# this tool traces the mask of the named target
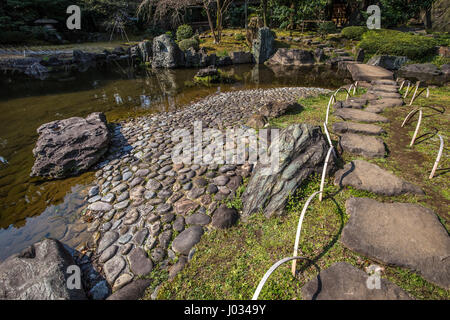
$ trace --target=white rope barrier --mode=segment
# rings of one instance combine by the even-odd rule
[[[413,146],[415,141],[421,124],[423,112],[422,113],[422,109],[419,109],[419,116],[417,124],[413,137],[411,141],[410,146],[411,147]]]
[[[277,268],[283,264],[292,260],[296,260],[301,259],[306,260],[306,258],[297,256],[293,256],[295,257],[288,257],[278,261],[266,272],[259,284],[252,298],[252,300],[257,300],[262,289],[266,282],[270,276]]]
[[[300,216],[297,228],[296,238],[294,247],[294,251],[293,256],[297,256],[299,241],[300,239],[301,229],[304,217],[310,203],[316,195],[322,192],[323,191],[316,191],[308,198],[304,206]],[[296,260],[295,259],[292,263],[292,273],[294,277],[295,275],[296,264]]]
[[[444,145],[443,137],[439,134],[438,134],[440,141],[440,146],[438,154],[435,162],[433,168],[429,177],[429,179],[433,179],[433,178],[438,167],[438,165],[443,153]]]

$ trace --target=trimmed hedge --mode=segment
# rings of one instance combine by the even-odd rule
[[[176,36],[178,41],[189,39],[193,36],[193,30],[191,26],[186,24],[179,26],[176,32]]]
[[[319,24],[318,27],[318,33],[322,36],[326,36],[324,35],[335,33],[337,32],[337,28],[335,24],[333,22],[329,21],[328,22],[324,22]]]
[[[349,26],[351,27],[347,27],[343,28],[341,32],[342,36],[348,39],[355,40],[361,40],[363,34],[369,30],[367,27],[361,26]]]
[[[199,48],[199,41],[193,38],[189,39],[185,39],[179,42],[178,44],[181,50],[185,51],[186,50],[192,47],[193,48],[196,50],[200,49]]]
[[[359,47],[365,50],[369,55],[374,54],[383,54],[401,56],[405,56],[412,60],[419,60],[431,55],[435,54],[436,39],[419,35],[415,35],[398,31],[383,29],[385,30],[371,30],[367,32],[362,36],[362,40],[359,44]]]

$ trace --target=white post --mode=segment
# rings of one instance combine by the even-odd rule
[[[436,171],[438,167],[439,162],[442,156],[444,145],[443,137],[439,134],[438,134],[440,141],[440,146],[438,154],[435,162],[433,168],[429,177],[429,179],[431,179],[433,178]]]

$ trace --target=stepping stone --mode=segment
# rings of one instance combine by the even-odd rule
[[[362,134],[371,135],[379,135],[383,133],[385,133],[384,129],[377,125],[371,124],[364,124],[352,122],[335,122],[337,123],[333,123],[332,128],[334,132],[342,134],[349,132],[350,133]]]
[[[321,271],[317,277],[306,283],[302,289],[302,295],[305,300],[411,300],[411,297],[402,289],[389,281],[384,279],[380,279],[379,288],[373,288],[373,280],[369,279],[370,275],[363,271],[345,262],[337,262],[325,270]]]
[[[378,97],[385,98],[401,98],[401,95],[398,93],[393,92],[375,91],[371,90],[373,91],[369,91],[369,93],[372,93],[378,96]]]
[[[398,88],[398,83],[394,80],[375,80],[370,83],[373,85],[380,85],[397,86]]]
[[[378,91],[383,92],[398,93],[398,87],[396,86],[380,85],[376,85],[378,86],[374,86],[370,88],[369,87],[369,91]]]
[[[343,101],[339,101],[334,104],[333,107],[334,109],[345,108],[349,108],[362,109],[365,104],[366,106],[367,100],[368,99],[353,98],[352,99],[348,99]]]
[[[333,113],[335,116],[343,118],[345,120],[349,120],[362,122],[371,123],[379,122],[386,123],[390,121],[387,118],[370,112],[348,108],[342,108],[344,109],[339,109],[337,110]]]
[[[344,151],[354,154],[363,156],[369,158],[379,158],[385,156],[386,151],[383,140],[381,138],[370,136],[365,136],[351,133],[347,133],[342,135],[340,139],[340,144]]]
[[[437,216],[432,210],[416,204],[402,203],[383,203],[367,198],[350,198],[346,203],[346,212],[350,215],[350,219],[343,229],[341,241],[346,247],[360,254],[389,265],[407,268],[419,273],[423,278],[448,290],[450,286],[450,238],[446,230],[442,225]]]
[[[348,64],[347,67],[348,71],[352,74],[353,81],[365,81],[370,82],[376,80],[382,80],[386,79],[389,80],[393,80],[393,72],[378,66],[373,66],[365,64]]]
[[[384,98],[386,99],[382,99],[371,102],[364,110],[368,112],[379,113],[383,112],[386,109],[392,107],[401,106],[403,105],[403,101],[402,99],[388,98]]]
[[[380,195],[393,196],[404,194],[419,194],[423,195],[424,193],[419,187],[406,181],[383,169],[376,165],[363,160],[354,160],[345,165],[343,169],[336,171],[334,184],[338,186],[350,186],[359,190],[363,190],[375,193]]]

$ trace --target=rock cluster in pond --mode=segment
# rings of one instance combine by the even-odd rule
[[[304,299],[309,300],[411,300],[411,297],[402,289],[389,281],[384,279],[380,279],[379,288],[370,289],[368,283],[375,285],[369,278],[369,274],[344,262],[336,262],[327,269],[320,272],[317,277],[307,282],[302,288],[302,294]]]
[[[0,264],[0,299],[13,300],[82,300],[87,298],[82,287],[79,289],[69,289],[67,285],[70,274],[66,273],[69,266],[76,265],[71,256],[59,241],[50,239],[46,239],[31,246],[20,253],[10,257]]]
[[[242,215],[246,217],[261,211],[267,217],[275,215],[281,215],[284,211],[289,195],[294,194],[296,190],[302,183],[306,179],[314,172],[318,173],[322,170],[325,158],[329,147],[319,127],[306,124],[294,124],[280,132],[278,139],[272,141],[269,150],[269,154],[275,151],[274,146],[278,143],[279,155],[279,170],[272,173],[271,162],[267,163],[259,162],[255,167],[246,189],[242,196],[243,206],[243,211]],[[330,164],[329,168],[330,170],[334,167]]]
[[[424,192],[417,186],[406,181],[383,169],[376,165],[363,160],[353,160],[345,165],[343,169],[336,171],[334,185],[343,186],[351,186],[359,190],[363,190],[386,196],[395,196],[403,194],[424,194]]]
[[[252,47],[252,52],[256,63],[261,64],[268,60],[273,54],[275,49],[274,46],[275,39],[273,33],[269,28],[263,27],[258,30],[257,38],[253,40]]]
[[[276,52],[270,59],[265,62],[268,64],[278,64],[286,66],[296,66],[311,65],[315,63],[315,57],[313,52],[308,50],[282,48],[281,48],[276,51]]]
[[[110,141],[110,134],[108,129],[105,115],[102,113],[93,113],[85,118],[75,117],[67,119],[54,121],[40,126],[37,130],[39,137],[33,152],[35,158],[35,162],[32,168],[31,176],[36,176],[52,178],[63,178],[77,175],[87,170],[96,163],[104,155],[108,148]]]
[[[185,62],[184,53],[170,36],[166,34],[164,34],[154,38],[153,43],[153,50],[152,68],[166,68],[170,69],[184,66]]]
[[[383,203],[367,198],[350,198],[346,203],[346,212],[351,216],[342,233],[341,242],[351,250],[389,265],[408,268],[419,273],[426,279],[446,289],[450,287],[450,239],[447,232],[433,211],[420,205],[407,203]]]

